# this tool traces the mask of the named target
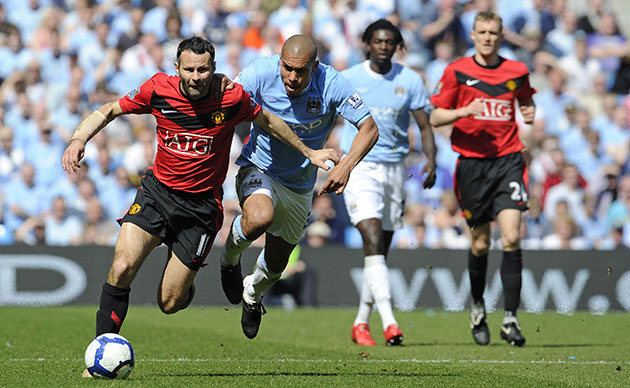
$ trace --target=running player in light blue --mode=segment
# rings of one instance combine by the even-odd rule
[[[404,209],[405,193],[403,186],[406,173],[404,161],[409,153],[408,130],[411,111],[420,129],[424,153],[428,157],[423,171],[426,175],[423,184],[424,188],[433,187],[436,175],[436,149],[432,130],[429,124],[430,100],[420,76],[412,70],[391,61],[396,49],[405,46],[400,31],[388,21],[381,19],[369,25],[361,38],[367,47],[366,60],[342,72],[363,98],[378,126],[380,135],[377,143],[353,171],[344,193],[344,198],[350,219],[361,233],[365,257],[360,304],[351,334],[352,340],[359,345],[368,346],[376,345],[370,334],[368,325],[372,308],[375,303],[382,321],[386,345],[400,345],[403,337],[392,311],[388,274],[385,258],[395,229],[401,228]],[[358,130],[352,126],[345,125],[340,144],[341,151],[349,152]]]
[[[232,224],[221,256],[221,277],[223,289],[229,301],[234,304],[242,303],[242,315],[241,322],[244,334],[250,339],[257,335],[262,315],[265,311],[261,303],[262,293],[277,281],[286,266],[290,253],[301,238],[310,213],[313,189],[316,179],[317,166],[312,165],[300,152],[275,139],[257,125],[252,125],[249,139],[236,163],[240,166],[236,181],[237,191],[243,212]],[[296,35],[285,41],[280,54],[257,60],[244,69],[235,80],[265,109],[281,117],[295,132],[306,146],[316,149],[322,148],[334,125],[336,115],[341,115],[348,122],[358,127],[358,133],[348,148],[346,157],[340,162],[336,153],[331,160],[337,164],[330,172],[326,181],[318,194],[332,193],[341,194],[345,188],[352,170],[369,151],[378,139],[378,129],[362,99],[345,79],[333,67],[318,63],[316,44],[307,35]],[[254,273],[242,279],[241,274],[240,255],[247,247],[265,232],[265,247],[258,258]]]

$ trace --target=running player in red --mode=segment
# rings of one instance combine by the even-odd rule
[[[164,313],[171,314],[188,307],[194,295],[194,279],[207,256],[222,222],[222,187],[229,165],[229,152],[235,125],[243,121],[253,121],[272,134],[298,150],[316,166],[327,169],[325,160],[340,161],[333,149],[312,150],[303,143],[284,121],[262,108],[238,85],[224,92],[220,101],[211,98],[215,93],[210,87],[215,68],[213,45],[205,39],[194,37],[181,41],[178,47],[175,69],[178,76],[169,76],[160,72],[121,99],[103,105],[79,124],[62,158],[62,166],[67,173],[76,172],[83,156],[86,143],[113,119],[124,114],[137,114],[150,113],[156,118],[158,147],[153,167],[147,170],[133,204],[119,222],[121,226],[110,271],[102,290],[96,321],[96,336],[109,332],[118,333],[127,313],[131,282],[145,259],[154,248],[164,242],[169,247],[167,261],[158,290],[158,305]]]
[[[512,345],[523,346],[525,341],[515,314],[520,302],[522,255],[520,247],[520,230],[521,212],[527,209],[527,167],[521,151],[524,147],[519,138],[515,118],[516,100],[525,122],[531,124],[534,120],[535,106],[531,97],[536,92],[529,84],[526,64],[501,58],[497,53],[503,37],[501,17],[491,12],[483,12],[476,15],[473,30],[470,34],[475,46],[475,55],[448,64],[432,98],[435,109],[431,115],[431,124],[437,126],[453,124],[451,139],[453,149],[460,154],[455,173],[455,189],[458,200],[471,231],[471,248],[468,255],[468,261],[472,298],[471,327],[474,340],[480,345],[487,345],[490,340],[483,297],[490,240],[490,222],[496,219],[500,227],[503,252],[501,267],[501,277],[504,291],[505,313],[500,336]]]

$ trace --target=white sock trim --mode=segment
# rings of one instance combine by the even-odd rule
[[[371,267],[379,265],[386,265],[385,256],[383,255],[371,255],[369,256],[365,256],[364,259],[364,268]]]
[[[265,259],[265,249],[263,249],[259,255],[256,264],[256,268],[254,272],[251,276],[251,284],[253,293],[252,296],[256,301],[260,301],[263,292],[270,288],[274,283],[280,279],[282,273],[277,273],[270,271]]]
[[[515,323],[518,327],[518,321],[516,316],[510,315],[512,316],[504,316],[502,323],[504,325],[510,324],[511,323]]]

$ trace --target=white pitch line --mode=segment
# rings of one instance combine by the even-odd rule
[[[210,362],[237,362],[241,363],[252,362],[275,363],[381,363],[401,363],[434,364],[467,363],[492,364],[537,364],[560,365],[623,365],[630,364],[630,361],[611,361],[607,360],[585,361],[563,360],[494,360],[472,359],[468,360],[436,359],[398,359],[394,360],[380,359],[368,359],[352,360],[340,359],[336,360],[318,359],[253,359],[249,360],[237,359],[191,359],[187,358],[165,359],[160,359],[148,358],[146,359],[137,359],[138,362],[158,362],[162,363],[175,362],[201,363]],[[8,359],[8,362],[30,362],[67,361],[79,362],[83,359],[68,359],[24,358],[15,358],[13,359]]]

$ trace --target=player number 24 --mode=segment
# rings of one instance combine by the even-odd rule
[[[511,195],[510,198],[515,201],[527,201],[528,197],[527,193],[525,189],[520,183],[515,181],[511,181],[508,186],[513,190]]]

